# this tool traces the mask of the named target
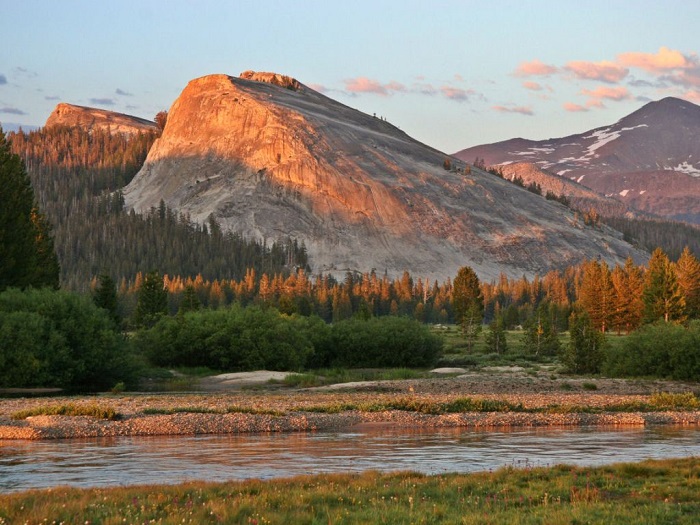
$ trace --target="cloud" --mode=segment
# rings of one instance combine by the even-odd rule
[[[513,74],[516,76],[524,77],[529,76],[549,76],[560,71],[558,68],[554,66],[545,64],[536,59],[529,62],[523,62],[518,66]]]
[[[435,95],[439,92],[434,86],[428,83],[415,83],[411,88],[413,92],[424,95],[431,96]]]
[[[123,89],[117,88],[115,92],[117,95],[124,96],[133,96],[133,94],[122,90]]]
[[[11,107],[6,107],[8,106],[0,108],[0,113],[10,114],[15,115],[27,115],[27,113],[17,108]]]
[[[692,67],[698,64],[696,59],[690,58],[684,55],[679,51],[670,49],[662,46],[656,54],[640,52],[630,52],[619,54],[616,60],[623,66],[639,68],[651,73],[657,73],[677,69],[683,69]]]
[[[569,102],[567,102],[563,104],[563,108],[567,111],[572,112],[586,112],[590,110],[588,108],[575,103]]]
[[[365,77],[357,77],[345,81],[345,89],[351,93],[371,93],[375,95],[380,95],[384,97],[391,95],[391,91],[395,91],[397,86],[404,87],[397,82],[391,82],[388,84],[382,84],[376,80]]]
[[[586,107],[591,108],[595,108],[604,109],[605,107],[604,103],[599,99],[595,99],[591,98],[586,103]]]
[[[600,81],[613,84],[617,83],[627,76],[629,70],[622,66],[613,62],[605,61],[598,62],[576,61],[572,61],[567,63],[564,69],[573,74],[576,78],[584,80],[591,80]]]
[[[543,89],[542,85],[536,82],[530,81],[523,81],[522,86],[526,89],[534,91],[542,91]]]
[[[312,89],[320,93],[325,93],[329,91],[329,90],[330,89],[325,86],[320,84],[315,84],[314,83],[307,85]]]
[[[697,104],[700,104],[700,90],[689,90],[680,96],[684,99],[688,100]]]
[[[448,86],[442,86],[440,89],[442,95],[451,100],[461,102],[466,101],[472,96],[477,93],[473,90],[467,90],[459,88]]]
[[[5,76],[6,75],[0,74],[0,85],[2,85],[7,84],[7,80]]]
[[[38,77],[38,73],[35,72],[22,67],[16,67],[12,70],[17,76],[21,76],[27,78],[34,78]]]
[[[534,114],[532,108],[528,106],[492,106],[493,110],[504,113],[516,113],[531,116]]]
[[[669,75],[665,75],[660,77],[661,82],[666,81],[685,87],[700,87],[700,65],[699,67],[684,70],[673,73]]]
[[[584,89],[580,92],[593,99],[606,99],[618,101],[629,99],[631,96],[626,87],[610,87],[600,86],[594,90]]]
[[[463,82],[464,80],[463,76],[458,73],[454,74],[454,80],[458,82]]]
[[[89,101],[91,104],[98,105],[105,105],[110,106],[115,105],[115,103],[114,99],[110,98],[90,98]]]
[[[55,96],[45,96],[44,99],[48,101],[53,101],[58,100],[61,98],[58,96],[53,95]]]

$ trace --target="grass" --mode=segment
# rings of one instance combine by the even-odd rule
[[[431,476],[409,473],[382,474],[375,472],[309,476],[278,480],[219,483],[191,483],[175,486],[152,486],[100,489],[61,488],[0,495],[0,525],[12,523],[96,523],[107,525],[122,523],[156,523],[329,524],[383,523],[392,524],[427,523],[494,524],[504,523],[524,525],[537,524],[687,524],[696,523],[700,510],[700,457],[586,468],[565,466],[523,469],[504,468],[493,472]]]
[[[94,404],[88,405],[64,404],[62,405],[46,405],[16,412],[11,415],[11,419],[19,420],[34,416],[42,415],[53,416],[51,415],[74,416],[88,416],[100,419],[114,420],[119,418],[119,415],[114,408],[107,406],[103,406]]]
[[[303,373],[293,373],[289,374],[281,381],[272,380],[268,383],[277,384],[282,384],[285,386],[297,388],[306,388],[334,384],[368,381],[400,380],[425,378],[430,376],[428,371],[405,368],[396,368],[392,369],[321,369]]]

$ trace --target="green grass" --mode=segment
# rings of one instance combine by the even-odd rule
[[[281,384],[285,386],[296,388],[306,388],[334,384],[339,384],[352,382],[371,381],[398,380],[426,378],[430,376],[429,371],[404,368],[395,368],[393,369],[323,369],[315,370],[303,373],[292,373],[288,375],[281,381],[273,380],[268,382],[272,384]]]
[[[114,420],[119,418],[119,414],[112,407],[93,404],[89,405],[63,404],[65,405],[46,405],[16,412],[11,415],[11,419],[20,420],[29,417],[41,415],[84,416],[88,416],[101,419]]]
[[[175,486],[152,486],[100,489],[81,489],[61,488],[0,495],[0,523],[96,523],[107,525],[122,523],[149,523],[178,524],[186,523],[297,524],[406,524],[413,523],[550,525],[569,524],[694,524],[700,514],[700,457],[679,460],[649,461],[592,468],[564,466],[524,469],[503,468],[493,472],[428,476],[412,473],[381,474],[377,473],[322,475],[279,480],[220,483],[191,483]]]

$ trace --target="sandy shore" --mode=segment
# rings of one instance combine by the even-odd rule
[[[461,427],[484,428],[599,425],[603,426],[700,425],[700,411],[626,412],[606,411],[606,407],[647,401],[654,392],[697,392],[700,385],[673,382],[559,378],[543,374],[527,374],[508,369],[477,373],[465,373],[455,377],[357,383],[305,389],[282,389],[247,378],[243,383],[233,376],[205,381],[208,391],[195,393],[138,394],[40,398],[20,398],[0,400],[0,440],[17,439],[44,439],[136,435],[179,435],[330,430],[368,423],[383,423],[398,427]],[[376,412],[347,410],[336,413],[316,413],[313,408],[409,399],[438,403],[466,397],[504,401],[532,408],[559,406],[582,406],[596,408],[600,413],[536,413],[510,412],[466,413],[434,415],[395,410]],[[120,416],[118,420],[108,421],[90,417],[36,416],[14,421],[11,416],[16,412],[49,405],[69,404],[111,406]],[[169,414],[155,413],[174,409],[182,412]]]

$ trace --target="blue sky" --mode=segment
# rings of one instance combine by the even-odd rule
[[[485,0],[475,1],[357,0],[349,1],[319,0],[187,0],[62,0],[0,0],[0,122],[41,126],[58,102],[99,107],[152,119],[158,111],[169,108],[189,80],[215,72],[236,75],[247,69],[285,73],[352,107],[387,118],[415,138],[448,153],[474,145],[519,137],[539,139],[563,136],[611,123],[650,101],[673,95],[700,104],[700,64],[697,25],[700,20],[700,2],[693,0],[587,0]]]

